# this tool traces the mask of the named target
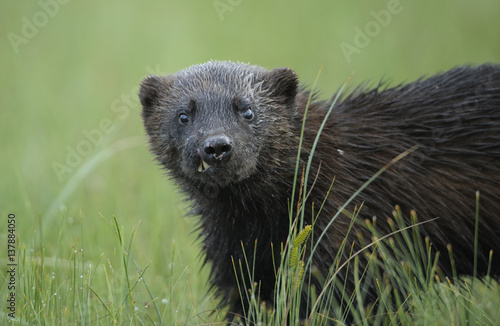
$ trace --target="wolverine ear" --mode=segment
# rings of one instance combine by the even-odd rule
[[[145,119],[153,113],[155,105],[157,105],[161,97],[168,96],[169,90],[173,82],[173,78],[169,76],[165,77],[157,76],[148,76],[141,82],[139,94],[139,98],[143,108],[142,117]]]
[[[296,74],[292,69],[288,68],[277,68],[270,71],[266,77],[267,84],[269,88],[272,95],[282,98],[287,104],[293,102],[297,93],[298,87],[298,78]]]

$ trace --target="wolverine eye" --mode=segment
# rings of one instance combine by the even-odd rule
[[[243,114],[243,117],[247,120],[252,120],[254,116],[254,114],[251,109],[247,109]]]
[[[189,122],[189,118],[188,115],[187,115],[183,113],[179,115],[179,122],[182,124],[187,124],[185,123]]]

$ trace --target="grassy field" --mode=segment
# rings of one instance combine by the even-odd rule
[[[135,2],[129,1],[81,1],[61,0],[17,1],[0,1],[0,78],[1,166],[0,209],[0,262],[2,270],[8,270],[8,242],[15,233],[16,274],[0,273],[0,324],[29,325],[148,325],[154,322],[166,325],[200,325],[221,320],[206,284],[207,272],[202,266],[194,230],[197,220],[183,217],[187,206],[173,185],[166,179],[148,151],[139,115],[138,84],[145,75],[171,73],[191,65],[213,59],[249,62],[267,67],[287,66],[296,70],[304,85],[311,85],[320,67],[322,72],[318,87],[327,98],[351,75],[351,86],[366,80],[375,82],[383,78],[394,84],[462,64],[500,61],[500,1],[436,1],[387,0],[349,2],[317,1],[258,1],[240,0]],[[499,310],[498,287],[492,287],[481,304]],[[9,288],[15,285],[15,319],[9,317]]]

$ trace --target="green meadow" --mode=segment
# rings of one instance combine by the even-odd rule
[[[204,268],[196,235],[196,217],[185,217],[189,206],[149,153],[140,115],[137,86],[146,75],[166,74],[213,59],[248,62],[270,68],[286,66],[296,70],[304,86],[311,86],[321,69],[317,86],[321,97],[328,98],[349,78],[347,89],[365,81],[375,85],[381,78],[391,85],[429,75],[458,65],[500,61],[500,2],[492,0],[476,1],[434,1],[388,0],[337,2],[325,0],[311,1],[214,0],[204,1],[98,1],[56,0],[22,1],[2,0],[0,4],[0,181],[0,325],[203,325],[223,323],[223,316],[207,285],[208,269]],[[444,280],[427,285],[429,290],[421,297],[421,318],[397,313],[390,321],[375,318],[374,324],[464,325],[466,320],[483,325],[500,325],[500,285],[489,280],[460,288]],[[367,312],[359,312],[359,321],[366,317]]]

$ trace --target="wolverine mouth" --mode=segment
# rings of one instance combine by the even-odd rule
[[[197,170],[199,172],[203,172],[210,168],[211,166],[202,159],[200,159],[200,163]]]

